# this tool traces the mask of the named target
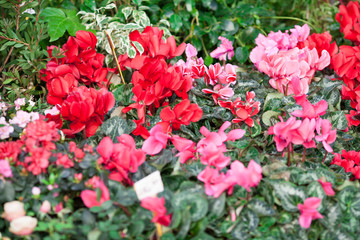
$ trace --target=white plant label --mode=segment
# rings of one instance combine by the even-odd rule
[[[148,197],[153,197],[164,190],[164,186],[159,171],[156,171],[140,180],[135,183],[134,184],[134,188],[138,198],[140,201],[145,198]]]

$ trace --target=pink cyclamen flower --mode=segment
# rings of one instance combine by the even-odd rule
[[[332,183],[330,182],[323,181],[319,179],[318,178],[318,182],[322,185],[324,191],[327,196],[334,196],[335,194],[335,192],[332,187]]]
[[[304,204],[298,204],[297,206],[301,213],[300,217],[299,218],[299,223],[301,227],[305,228],[309,228],[311,224],[312,220],[318,219],[323,217],[317,210],[321,203],[321,199],[316,197],[309,197],[311,198],[307,198],[304,202]]]
[[[292,137],[292,143],[300,145],[302,145],[306,148],[315,148],[316,146],[314,139],[315,135],[316,120],[314,119],[305,118],[301,123],[301,125],[293,132]]]
[[[146,209],[152,212],[154,216],[151,222],[158,223],[165,226],[169,226],[171,222],[171,214],[167,215],[167,210],[165,206],[165,199],[164,197],[160,198],[156,197],[147,197],[141,200],[141,206]]]
[[[248,191],[250,191],[250,187],[254,187],[257,186],[262,178],[262,169],[260,165],[258,164],[253,160],[250,161],[247,168],[246,169],[244,165],[242,162],[236,160],[236,161],[232,162],[230,166],[231,169],[228,171],[227,176],[236,184],[241,186],[247,190]]]
[[[308,100],[305,94],[294,98],[296,99],[297,104],[301,105],[303,109],[301,110],[295,110],[290,114],[296,117],[307,118],[318,118],[321,116],[325,114],[328,107],[328,103],[324,100],[322,100],[315,104],[311,104]]]
[[[166,133],[164,131],[162,126],[160,125],[155,125],[150,131],[150,137],[149,137],[145,140],[143,144],[142,149],[146,154],[153,155],[159,153],[162,149],[166,148],[166,145],[170,136]]]
[[[221,36],[220,35],[218,39],[222,41],[221,42],[220,46],[210,53],[210,56],[213,58],[217,58],[217,59],[226,61],[226,59],[231,60],[231,59],[234,55],[234,51],[233,49],[232,42],[227,39],[227,38]]]
[[[224,99],[226,100],[230,98],[234,95],[234,93],[233,89],[228,86],[231,84],[229,84],[224,87],[223,88],[221,84],[217,84],[214,88],[214,90],[208,89],[204,89],[201,91],[207,94],[212,94],[213,99],[216,105],[218,101],[218,98]]]
[[[209,196],[213,196],[214,198],[218,198],[224,191],[230,188],[231,188],[230,191],[232,191],[232,186],[233,184],[229,181],[227,181],[227,177],[224,173],[220,173],[219,170],[207,166],[204,170],[200,172],[197,178],[201,181],[204,182],[205,189],[205,193]]]
[[[317,121],[316,126],[316,130],[319,135],[315,137],[316,140],[322,143],[324,147],[327,152],[333,152],[333,150],[330,144],[334,143],[336,139],[337,129],[331,130],[332,126],[329,120],[319,118]]]
[[[11,168],[9,162],[6,160],[0,160],[0,175],[1,175],[8,178],[13,176]]]
[[[99,188],[101,191],[101,196],[99,202],[97,196],[97,192],[92,190],[83,190],[80,195],[80,196],[84,203],[86,207],[90,208],[96,206],[101,206],[101,204],[109,200],[110,200],[110,194],[108,189],[104,183],[104,182],[100,180],[96,182],[95,182],[94,186],[95,188]]]
[[[301,124],[301,121],[296,119],[295,117],[290,117],[285,123],[281,117],[279,117],[281,121],[274,125],[274,126],[270,127],[268,133],[271,135],[275,135],[274,138],[275,143],[276,141],[276,145],[277,151],[281,152],[292,142],[293,138],[294,131],[298,129],[298,128]]]

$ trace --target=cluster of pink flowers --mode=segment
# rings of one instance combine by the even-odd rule
[[[147,197],[141,200],[141,206],[146,209],[152,212],[153,214],[152,222],[161,224],[161,225],[165,226],[169,226],[171,222],[171,218],[172,214],[167,214],[167,210],[165,206],[165,199],[163,196],[162,198],[156,197]]]
[[[255,39],[257,46],[250,52],[250,59],[260,71],[265,73],[271,78],[269,82],[271,86],[286,95],[293,94],[306,94],[309,90],[309,85],[313,77],[316,70],[322,70],[330,64],[330,56],[327,50],[323,49],[320,56],[316,48],[311,49],[306,46],[300,49],[296,46],[300,43],[306,41],[310,32],[310,28],[305,24],[303,27],[295,26],[295,28],[290,30],[291,34],[287,32],[283,33],[281,31],[268,33],[270,34],[266,37],[260,33],[256,40]],[[294,78],[299,78],[298,86],[294,86],[292,82]],[[298,87],[297,92],[294,90]]]
[[[219,170],[226,168],[230,164],[231,158],[224,155],[226,148],[225,141],[233,141],[242,138],[245,133],[243,129],[235,129],[226,134],[225,131],[232,123],[226,121],[220,128],[218,132],[210,132],[207,128],[203,126],[200,131],[204,137],[196,144],[192,141],[176,135],[171,136],[165,132],[161,125],[157,125],[151,129],[149,138],[146,139],[141,149],[148,154],[156,154],[166,147],[169,138],[179,153],[175,156],[178,156],[180,163],[184,163],[189,160],[199,158],[202,164],[208,166],[199,174],[198,179],[205,183],[205,193],[211,196],[218,197],[227,189],[230,195],[234,186],[239,185],[250,191],[250,187],[257,186],[262,177],[262,171],[261,166],[254,161],[250,161],[248,168],[244,167],[243,163],[237,160],[232,163],[226,175]]]
[[[339,153],[335,153],[335,155],[331,163],[340,166],[344,168],[345,172],[351,172],[353,175],[355,179],[360,179],[360,152],[342,150],[341,154]]]
[[[118,139],[119,143],[113,143],[111,139],[108,137],[103,138],[99,144],[96,151],[102,156],[98,159],[98,163],[104,166],[110,173],[109,177],[110,179],[124,183],[128,185],[132,185],[133,184],[131,180],[128,176],[128,172],[134,173],[137,171],[139,166],[144,162],[146,157],[144,152],[140,149],[136,149],[135,142],[131,136],[127,134],[122,134]]]
[[[303,110],[296,110],[290,114],[292,115],[285,123],[280,116],[280,122],[269,128],[268,134],[275,135],[274,139],[276,143],[277,150],[281,153],[287,146],[292,152],[292,144],[302,145],[306,148],[316,148],[315,140],[322,143],[327,152],[333,152],[333,148],[329,145],[336,141],[336,129],[332,130],[332,125],[329,120],[320,118],[320,116],[324,115],[328,107],[327,101],[322,100],[314,105],[309,102],[305,94],[301,96],[295,97],[297,104],[302,106]],[[302,118],[302,120],[297,120],[296,117]],[[315,130],[317,134],[315,137]]]
[[[108,68],[103,68],[103,64],[105,56],[96,52],[95,48],[97,40],[93,33],[84,31],[78,31],[75,37],[69,37],[68,42],[59,49],[53,45],[47,49],[51,60],[47,64],[45,69],[41,70],[42,80],[47,82],[48,93],[47,98],[48,103],[55,105],[59,111],[59,113],[52,112],[45,115],[49,121],[55,121],[60,129],[63,123],[61,117],[65,120],[70,120],[70,129],[64,129],[64,133],[71,137],[84,130],[84,136],[89,137],[95,134],[96,130],[102,124],[105,114],[115,105],[115,99],[112,93],[106,89]],[[51,56],[54,49],[60,52],[64,57]],[[95,84],[101,88],[100,90],[90,87],[86,87],[91,84]],[[86,85],[86,86],[79,86],[79,83]]]

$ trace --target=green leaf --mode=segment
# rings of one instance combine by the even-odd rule
[[[233,22],[227,19],[223,21],[222,25],[222,29],[225,31],[230,32],[235,30],[235,26]]]
[[[131,14],[133,9],[131,8],[133,7],[126,7],[121,10],[125,17],[126,20]]]
[[[238,47],[235,52],[235,56],[237,61],[238,61],[242,64],[243,64],[247,61],[249,56],[249,52],[247,48],[245,47]]]
[[[332,125],[333,127],[338,129],[339,130],[344,130],[348,127],[348,123],[346,117],[345,118],[345,113],[342,111],[337,111],[331,114],[331,119]]]
[[[281,93],[277,92],[272,92],[274,93],[269,93],[267,94],[265,99],[263,108],[266,109],[267,109],[269,104],[270,104],[270,100],[275,99],[280,99],[280,100],[285,96]]]
[[[275,211],[270,205],[263,201],[259,199],[252,199],[248,204],[247,206],[259,215],[262,216],[273,216],[275,213]]]
[[[295,212],[298,211],[297,205],[301,202],[302,204],[306,197],[304,189],[284,180],[268,180],[269,183],[273,186],[275,195],[280,201],[281,202],[280,206],[284,208],[286,210],[291,212]]]
[[[254,125],[251,129],[251,137],[253,138],[261,134],[261,126],[255,119],[254,121]]]
[[[175,32],[178,32],[182,26],[183,25],[181,17],[177,14],[172,14],[170,18],[170,22],[171,28],[173,28]]]
[[[239,222],[234,228],[231,233],[233,239],[240,240],[245,240],[249,239],[249,237],[247,233],[247,227],[246,227],[244,222]]]
[[[48,22],[48,32],[50,36],[50,42],[55,41],[64,35],[67,30],[69,34],[74,36],[78,30],[84,30],[85,28],[80,22],[80,20],[75,9],[71,10],[66,9],[62,10],[61,9],[48,7],[41,11],[40,17],[44,18],[44,22]]]
[[[208,203],[206,199],[200,195],[198,194],[194,194],[190,192],[186,191],[182,191],[184,192],[177,193],[174,197],[173,201],[173,205],[175,208],[184,209],[190,209],[191,219],[193,221],[197,221],[204,217],[208,211]]]
[[[144,48],[143,47],[140,43],[136,41],[132,41],[132,42],[138,51],[139,51],[140,55],[144,52]]]
[[[123,134],[129,134],[136,128],[136,124],[132,121],[130,120],[126,120],[118,116],[116,116],[109,119],[102,124],[100,130],[103,134],[110,137],[113,141],[114,142],[118,142],[117,137],[122,135]]]
[[[210,213],[217,217],[221,217],[223,215],[225,207],[226,199],[226,198],[225,194],[221,194],[220,197],[210,200],[210,206],[209,204]]]
[[[278,112],[270,110],[271,111],[267,111],[263,113],[262,118],[263,123],[268,126],[273,126],[272,121],[274,121],[278,119],[278,116],[282,115],[280,114],[282,113]]]

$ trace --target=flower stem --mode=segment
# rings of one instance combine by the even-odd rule
[[[284,19],[298,21],[308,24],[309,26],[317,32],[317,31],[314,25],[313,25],[309,22],[303,19],[298,18],[294,17],[282,16],[277,16],[261,17],[259,16],[260,19]]]
[[[322,161],[323,164],[327,156],[328,153],[327,150]]]
[[[287,162],[287,166],[290,167],[291,163],[290,159],[291,161],[290,150],[290,145],[286,148],[288,148],[288,155]]]
[[[107,32],[106,30],[105,33],[107,37],[108,41],[112,51],[113,56],[117,65],[118,70],[120,74],[123,84],[125,84],[124,78],[122,74],[121,68],[118,61],[115,50],[113,43],[110,36]]]
[[[303,153],[302,162],[306,161],[305,160],[306,153],[306,149],[304,146]]]

